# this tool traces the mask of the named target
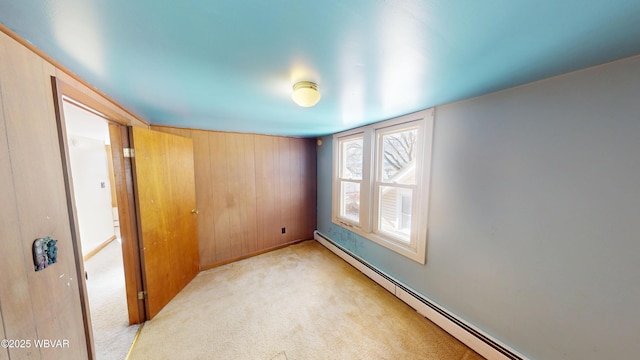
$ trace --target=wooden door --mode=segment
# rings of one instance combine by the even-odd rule
[[[131,131],[132,144],[135,152],[133,162],[140,247],[144,288],[146,292],[145,304],[147,320],[151,319],[181,290],[195,277],[199,270],[199,259],[197,234],[193,147],[191,139],[150,130],[133,127]]]

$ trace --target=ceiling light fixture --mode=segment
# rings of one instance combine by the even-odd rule
[[[308,81],[300,81],[293,85],[293,91],[292,98],[294,102],[300,106],[305,107],[311,107],[317,104],[320,100],[321,96],[318,90],[318,84]]]

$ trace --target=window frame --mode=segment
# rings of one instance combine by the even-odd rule
[[[362,220],[355,222],[350,218],[342,216],[342,205],[341,201],[342,197],[342,186],[345,182],[356,183],[360,184],[360,204],[359,213],[361,216],[362,200],[363,188],[369,188],[365,185],[366,173],[365,175],[364,154],[365,150],[364,137],[364,133],[360,132],[355,132],[342,137],[337,144],[338,159],[338,162],[334,177],[334,182],[337,182],[337,191],[334,191],[334,203],[338,203],[337,216],[344,225],[350,227],[360,227]],[[341,172],[343,168],[342,149],[342,143],[352,141],[357,139],[362,139],[363,145],[363,162],[362,167],[363,171],[361,180],[356,179],[341,177]]]
[[[431,159],[433,134],[434,108],[418,112],[338,133],[333,135],[332,219],[333,223],[419,263],[424,264],[426,260],[426,244],[427,238]],[[415,185],[409,185],[393,184],[398,188],[411,188],[415,193],[412,197],[411,227],[409,243],[384,231],[378,230],[378,219],[381,215],[380,198],[375,192],[387,183],[378,180],[381,176],[382,146],[377,146],[383,135],[409,128],[418,128],[418,146],[416,160]],[[343,161],[340,147],[342,143],[359,137],[363,138],[363,164],[360,194],[359,223],[341,216],[341,184],[346,179],[339,178],[340,170]]]

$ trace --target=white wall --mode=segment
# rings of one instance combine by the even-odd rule
[[[427,260],[424,266],[406,259],[330,223],[331,138],[327,136],[318,154],[318,226],[320,231],[467,321],[532,359],[632,359],[640,352],[640,151],[640,56],[468,100],[437,107],[435,121]]]
[[[65,101],[64,106],[64,112],[69,144],[69,151],[75,197],[83,255],[87,254],[114,235],[113,212],[107,158],[107,152],[105,146],[109,141],[108,125],[105,119]],[[103,182],[105,187],[100,187]]]
[[[114,235],[114,230],[112,210],[111,193],[108,173],[107,156],[104,141],[84,138],[75,136],[70,139],[70,157],[75,197],[83,255],[93,250],[99,245]],[[103,182],[105,187],[101,188]]]

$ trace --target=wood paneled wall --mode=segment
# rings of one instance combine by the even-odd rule
[[[4,323],[2,317],[1,310],[0,313],[0,340],[2,339],[6,339],[6,337],[4,331]],[[8,349],[6,348],[1,348],[0,346],[0,360],[8,360],[9,358]]]
[[[57,339],[69,341],[69,347],[61,348],[0,349],[0,359],[87,359],[92,348],[86,343],[91,331],[85,331],[81,301],[84,285],[76,266],[69,214],[51,83],[51,75],[65,81],[62,92],[82,101],[108,115],[120,123],[146,127],[146,123],[102,96],[62,69],[43,54],[22,44],[28,44],[0,24],[0,246],[3,258],[0,264],[0,339]],[[166,129],[194,139],[197,199],[200,211],[199,230],[201,269],[250,255],[300,239],[310,239],[315,228],[315,144],[313,140],[188,130]],[[32,242],[38,237],[50,236],[58,240],[59,262],[44,271],[34,272],[31,254]],[[286,234],[281,234],[281,227],[286,227]]]
[[[6,339],[23,339],[33,341],[29,349],[7,349],[10,359],[86,359],[88,356],[80,297],[80,286],[76,266],[67,205],[50,76],[54,75],[57,69],[4,34],[0,32],[0,247],[2,254],[0,265],[0,306]],[[58,240],[58,262],[39,272],[34,271],[31,248],[34,239],[49,236]],[[36,348],[33,339],[56,339],[69,341],[69,348]]]
[[[316,149],[315,140],[261,135],[231,133],[152,126],[152,129],[192,138],[194,143],[194,152],[197,202],[199,211],[198,230],[201,270],[263,252],[269,249],[300,240],[311,239],[316,226]],[[282,234],[282,227],[287,231]]]
[[[67,203],[62,155],[59,142],[51,76],[64,80],[62,93],[93,107],[121,124],[148,127],[145,122],[101,94],[0,23],[0,249],[3,258],[0,262],[0,339],[20,339],[32,341],[30,348],[0,349],[0,359],[86,359],[92,357],[91,330],[84,322],[85,309],[81,300],[86,294],[82,266],[76,259],[80,254],[73,241],[69,207]],[[32,259],[32,244],[35,238],[50,236],[58,241],[58,262],[43,271],[35,272]],[[70,346],[59,348],[36,348],[33,341],[37,339],[67,340]]]

